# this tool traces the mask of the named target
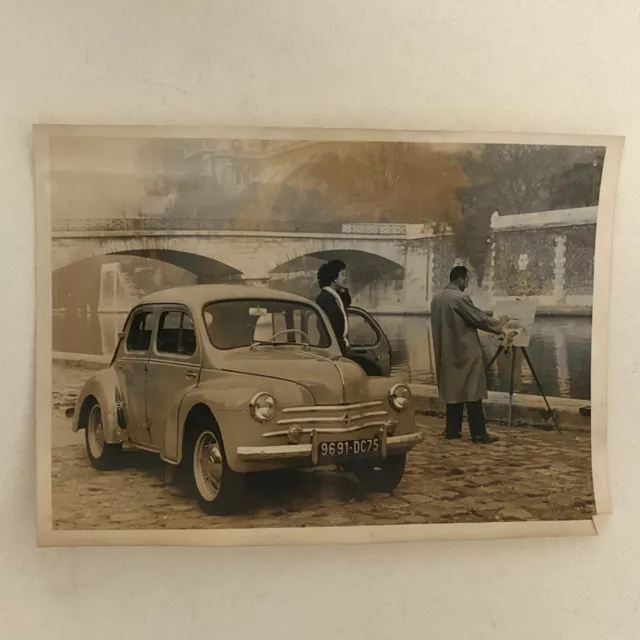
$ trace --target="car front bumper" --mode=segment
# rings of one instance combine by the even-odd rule
[[[321,435],[312,434],[311,443],[301,444],[271,445],[263,446],[239,446],[236,451],[238,458],[243,461],[248,462],[284,460],[309,458],[314,465],[318,463],[318,453],[320,444],[323,440]],[[409,434],[388,436],[386,428],[382,428],[379,433],[381,448],[380,454],[383,458],[390,454],[405,453],[423,441],[425,435],[420,432],[414,432]],[[331,434],[333,440],[340,435],[340,430],[334,430]]]

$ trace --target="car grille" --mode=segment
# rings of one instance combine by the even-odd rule
[[[381,400],[351,404],[326,406],[319,405],[313,406],[284,408],[281,412],[281,416],[275,423],[281,428],[264,433],[265,437],[287,436],[293,428],[300,434],[309,434],[314,431],[328,432],[338,430],[345,432],[354,431],[370,427],[380,427],[389,421],[389,415]],[[395,423],[388,426],[388,432],[391,436],[395,430]]]

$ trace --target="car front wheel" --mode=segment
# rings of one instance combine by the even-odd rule
[[[369,461],[363,462],[355,466],[354,471],[356,478],[367,492],[376,493],[393,493],[403,478],[406,464],[406,454],[400,454],[387,456],[383,461]]]
[[[220,432],[215,422],[197,428],[191,433],[186,453],[189,466],[191,485],[198,503],[203,512],[210,515],[226,515],[239,511],[244,506],[245,498],[245,474],[234,472],[228,465]]]
[[[99,470],[110,470],[117,467],[119,456],[122,446],[120,443],[106,443],[104,433],[104,427],[101,406],[97,402],[90,408],[87,424],[85,428],[85,441],[88,457],[93,467]]]

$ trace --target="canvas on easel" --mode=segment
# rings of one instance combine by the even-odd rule
[[[493,317],[497,318],[505,316],[509,317],[509,321],[505,327],[505,334],[499,338],[499,343],[503,346],[528,347],[530,343],[537,308],[537,304],[535,300],[523,299],[517,299],[513,300],[500,301],[496,303],[494,311]]]
[[[515,392],[515,373],[516,349],[520,349],[542,396],[555,426],[560,434],[561,431],[543,388],[539,377],[535,369],[527,350],[530,343],[537,307],[535,301],[523,299],[514,299],[516,300],[501,301],[496,304],[493,314],[493,318],[509,317],[503,328],[503,332],[498,338],[498,346],[496,352],[487,365],[488,370],[501,354],[510,358],[511,362],[510,370],[508,427],[511,428],[512,416],[513,396]]]

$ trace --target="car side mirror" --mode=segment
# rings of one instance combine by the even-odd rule
[[[123,331],[119,331],[117,335],[119,340],[122,340],[125,336],[125,332]]]

